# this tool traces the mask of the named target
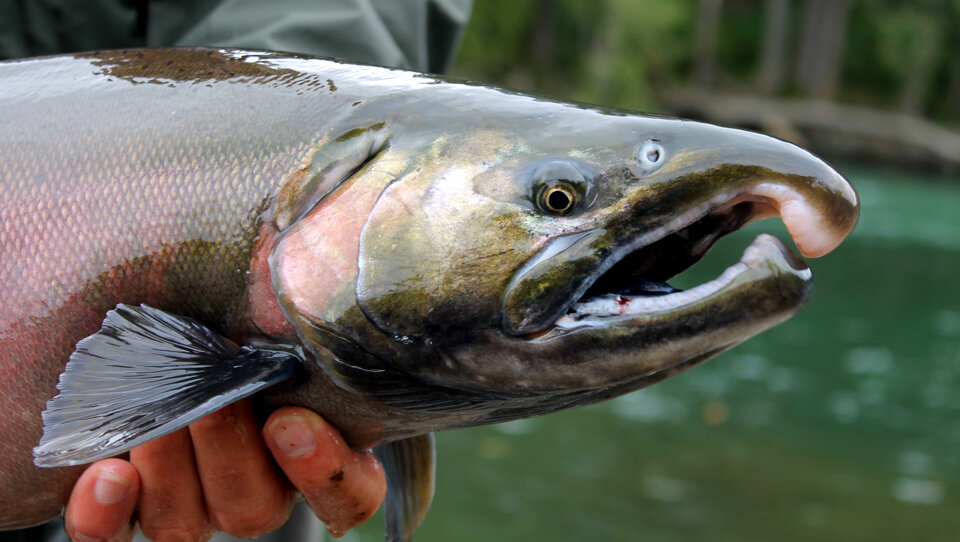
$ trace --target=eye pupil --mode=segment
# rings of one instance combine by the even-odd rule
[[[556,211],[566,211],[570,206],[572,202],[570,196],[560,189],[554,189],[549,193],[547,201],[549,209]]]
[[[647,152],[647,160],[652,163],[657,163],[660,159],[660,151],[656,149],[652,149]]]
[[[547,192],[546,205],[547,209],[555,213],[564,213],[570,210],[573,205],[573,197],[562,188],[552,188]]]

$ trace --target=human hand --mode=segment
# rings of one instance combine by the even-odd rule
[[[384,498],[386,485],[382,467],[371,454],[353,451],[334,428],[312,411],[297,407],[284,407],[271,414],[262,430],[256,423],[249,399],[233,404],[192,424],[187,428],[131,450],[129,461],[109,459],[92,464],[76,482],[65,513],[67,534],[75,541],[107,540],[113,542],[130,541],[134,531],[131,522],[135,509],[140,527],[150,540],[206,540],[216,529],[238,537],[252,537],[277,529],[288,520],[297,490],[334,536],[339,536],[372,516]]]

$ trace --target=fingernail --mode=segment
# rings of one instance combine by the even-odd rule
[[[296,458],[305,456],[313,452],[316,446],[316,440],[313,429],[298,416],[281,416],[272,422],[268,430],[279,449],[287,456]]]
[[[100,503],[106,505],[111,505],[120,501],[128,494],[132,484],[131,480],[121,475],[109,468],[104,468],[99,473],[93,489],[93,493],[96,500]]]

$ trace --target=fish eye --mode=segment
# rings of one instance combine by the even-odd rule
[[[532,176],[532,183],[530,196],[537,208],[546,213],[563,216],[571,213],[590,204],[595,197],[594,182],[586,177],[581,168],[567,160],[553,160],[542,164],[535,170]]]
[[[556,185],[547,188],[541,192],[540,203],[541,208],[555,214],[562,215],[569,213],[573,209],[576,199],[576,193],[572,186],[566,182],[562,181]]]
[[[660,144],[653,140],[649,140],[639,147],[637,158],[638,162],[645,171],[651,171],[661,165],[665,159],[665,150]]]

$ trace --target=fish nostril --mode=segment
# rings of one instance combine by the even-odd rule
[[[660,166],[664,160],[665,152],[662,146],[654,140],[648,140],[639,148],[637,158],[640,165],[646,173]]]

